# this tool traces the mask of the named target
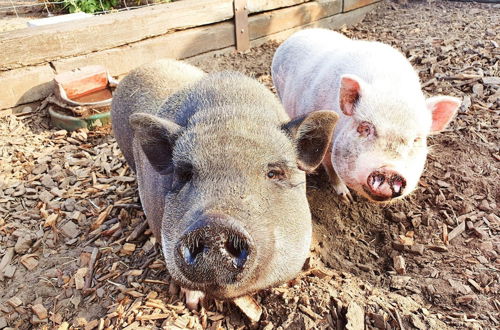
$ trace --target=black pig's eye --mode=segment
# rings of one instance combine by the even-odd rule
[[[272,170],[267,173],[267,177],[270,179],[273,179],[277,177],[277,175],[276,171]]]
[[[272,169],[268,171],[266,175],[268,179],[273,180],[281,180],[286,178],[286,175],[284,171],[280,169]]]
[[[367,137],[375,134],[375,130],[374,126],[371,123],[364,121],[358,125],[357,130],[361,137]]]
[[[414,143],[418,143],[422,141],[422,138],[421,137],[417,137],[414,139]]]

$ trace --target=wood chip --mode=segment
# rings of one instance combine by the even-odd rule
[[[23,304],[22,300],[16,296],[12,296],[7,302],[9,304],[14,308],[19,306]]]
[[[163,313],[159,314],[143,315],[138,315],[136,318],[136,320],[142,321],[147,320],[156,320],[169,318],[168,317],[172,314],[168,313]]]
[[[438,245],[428,245],[427,248],[434,251],[441,252],[448,252],[448,248],[446,246]]]
[[[414,240],[413,237],[409,237],[405,235],[399,235],[398,237],[399,243],[405,246],[410,246],[414,244]]]
[[[443,222],[442,225],[442,239],[444,244],[447,245],[449,244],[449,240],[447,224]]]
[[[47,310],[42,304],[35,304],[37,305],[33,305],[32,308],[33,311],[40,320],[42,320],[46,319],[48,315]]]
[[[408,283],[411,278],[410,276],[391,276],[391,280],[390,287],[396,289],[404,289]]]
[[[456,298],[456,302],[460,304],[469,303],[477,299],[477,296],[473,294],[468,294],[470,295],[466,295],[460,296]]]
[[[475,281],[472,279],[468,279],[468,283],[472,285],[477,291],[481,293],[483,292],[483,288]]]
[[[15,252],[13,247],[9,248],[8,247],[5,253],[0,262],[0,280],[4,279],[3,278],[3,274],[4,270],[11,261],[14,255],[14,251]]]
[[[262,312],[262,307],[257,303],[253,297],[249,296],[245,296],[234,299],[233,300],[234,304],[248,317],[251,322],[258,322],[260,319]]]
[[[83,267],[83,268],[78,269],[74,277],[75,287],[78,290],[80,290],[84,288],[85,284],[85,277],[88,271],[88,269],[87,267]]]
[[[304,313],[310,317],[314,320],[318,320],[321,319],[321,316],[316,313],[309,308],[303,305],[299,305],[298,308]]]
[[[393,257],[394,267],[395,269],[398,274],[402,275],[406,273],[406,269],[405,260],[403,257],[404,256],[395,256]]]
[[[121,253],[127,255],[128,255],[132,254],[135,250],[136,249],[136,245],[131,243],[126,243],[122,246]]]
[[[80,235],[80,231],[77,224],[76,224],[72,221],[67,221],[60,229],[61,231],[66,237],[71,238],[75,238]]]
[[[46,218],[44,223],[44,227],[54,227],[56,226],[59,215],[56,213],[52,213]]]
[[[132,241],[137,239],[140,235],[142,235],[147,228],[148,228],[148,224],[147,221],[142,221],[144,222],[139,223],[134,229],[131,234],[127,237],[126,242]]]
[[[7,278],[13,278],[16,271],[17,267],[12,265],[7,265],[4,270],[3,273],[3,275]]]
[[[86,277],[84,285],[84,290],[88,290],[91,288],[93,275],[95,266],[97,259],[99,256],[99,250],[96,246],[92,251],[88,264],[89,270]]]
[[[323,279],[329,277],[333,277],[334,273],[334,272],[328,269],[324,268],[313,268],[309,270],[310,274],[311,274],[321,279]]]
[[[466,221],[462,221],[459,225],[454,228],[448,235],[448,240],[450,241],[452,240],[464,232],[466,227]]]
[[[411,245],[409,251],[415,254],[422,256],[424,253],[425,246],[422,244],[414,244],[412,247]]]
[[[91,231],[95,230],[96,229],[101,226],[104,221],[106,220],[110,213],[113,208],[113,205],[109,205],[104,211],[102,211],[94,222],[90,227]]]
[[[21,264],[27,268],[28,270],[32,270],[36,268],[37,267],[39,262],[35,254],[28,254],[30,255],[25,255],[22,257],[20,259]]]
[[[364,311],[357,303],[353,302],[351,302],[348,306],[346,316],[347,323],[345,329],[350,330],[355,330],[364,329],[365,322]]]
[[[481,239],[485,239],[483,238],[488,237],[488,234],[483,230],[474,226],[472,229],[472,230],[476,236],[480,238]]]
[[[70,325],[69,324],[68,322],[65,322],[61,323],[57,329],[58,330],[68,330]]]

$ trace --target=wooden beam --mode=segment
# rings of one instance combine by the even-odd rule
[[[366,6],[377,2],[381,0],[344,0],[343,11],[344,12],[346,12]]]
[[[251,47],[257,47],[271,40],[282,41],[286,39],[294,33],[306,28],[317,28],[338,29],[344,26],[349,26],[354,25],[362,21],[366,14],[376,8],[377,3],[376,3],[345,13],[341,13],[331,16],[300,26],[268,35],[262,37],[251,41]]]
[[[180,31],[105,50],[79,56],[56,60],[51,62],[52,67],[58,72],[92,64],[100,64],[106,66],[112,75],[123,75],[136,67],[160,58],[171,58],[182,59],[191,58],[190,62],[195,62],[197,58],[210,56],[216,53],[226,53],[234,50],[235,41],[233,21],[227,21],[222,23]],[[341,0],[337,0],[332,2],[316,1],[297,6],[275,10],[271,12],[249,16],[250,40],[251,47],[255,47],[269,40],[282,40],[300,29],[311,27],[338,28],[345,24],[353,24],[359,22],[367,12],[375,8],[375,4],[345,13],[339,13],[341,5]],[[0,109],[9,107],[43,98],[50,90],[47,83],[52,79],[53,72],[49,65],[34,67],[40,74],[25,68],[0,73],[0,86],[17,86],[15,91],[9,89],[8,97],[2,93]]]
[[[191,29],[153,38],[125,46],[71,58],[58,60],[52,62],[57,72],[74,69],[76,67],[85,65],[100,64],[108,68],[112,75],[121,75],[136,67],[159,58],[171,58],[182,59],[228,47],[234,48],[235,43],[234,28],[234,23],[230,21],[205,27]],[[249,17],[250,40],[261,38],[265,36],[313,22],[340,12],[341,0],[335,0],[331,2],[312,2],[293,7],[285,8],[255,15]]]
[[[235,27],[236,49],[239,51],[245,51],[249,49],[249,38],[248,15],[248,9],[246,0],[234,0],[234,21]]]
[[[311,1],[313,0],[248,0],[248,8],[250,13],[259,13],[265,11],[287,7],[296,5]]]
[[[331,1],[323,1],[319,2],[315,1],[296,6],[275,10],[252,16],[249,19],[250,33],[250,40],[252,40],[292,28],[301,26],[341,12],[342,6],[342,0],[335,0]]]
[[[228,47],[234,47],[235,43],[234,28],[233,22],[227,22],[205,27],[195,28],[161,36],[124,46],[80,56],[53,61],[52,63],[57,72],[73,69],[80,66],[98,64],[104,65],[112,75],[116,76],[124,74],[138,66],[162,58],[169,58],[182,59],[215,50]]]
[[[52,91],[52,80],[54,77],[54,70],[47,64],[44,65],[22,68],[4,72],[0,72],[0,109],[9,108],[21,104],[32,102],[46,97]]]
[[[227,20],[233,18],[233,0],[184,0],[176,2],[148,7],[101,16],[97,16],[68,23],[61,23],[44,27],[30,28],[0,33],[0,47],[2,54],[0,58],[0,72],[8,69],[47,62],[51,60],[99,51],[135,42],[171,32],[175,30],[190,28]]]

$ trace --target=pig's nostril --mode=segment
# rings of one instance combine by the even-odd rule
[[[398,175],[393,175],[391,179],[391,188],[393,192],[393,196],[391,197],[396,197],[401,196],[402,193],[406,185],[406,180],[400,176]]]
[[[202,242],[197,242],[189,246],[184,246],[182,249],[182,254],[185,261],[188,265],[193,265],[196,261],[197,256],[198,256],[207,250],[206,245]]]
[[[225,244],[224,248],[232,259],[234,268],[242,268],[247,260],[248,254],[248,246],[246,242],[239,237],[235,236],[230,238]]]
[[[379,173],[380,174],[376,174],[372,175],[371,180],[370,182],[373,190],[378,190],[380,186],[384,183],[385,179],[385,177],[384,175]]]

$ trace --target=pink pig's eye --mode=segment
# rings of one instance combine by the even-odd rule
[[[367,137],[374,134],[375,130],[375,129],[371,123],[364,121],[358,125],[357,130],[361,137]]]

